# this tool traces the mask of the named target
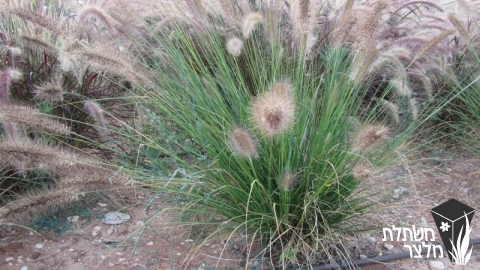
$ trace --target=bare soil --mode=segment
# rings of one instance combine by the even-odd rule
[[[4,232],[0,241],[0,269],[32,270],[51,269],[126,269],[131,270],[154,269],[245,269],[245,254],[240,242],[229,239],[218,239],[201,244],[197,239],[202,239],[201,231],[196,232],[177,225],[178,212],[165,210],[172,205],[156,198],[148,190],[135,194],[134,204],[121,210],[133,217],[128,222],[118,225],[104,225],[101,218],[95,218],[90,221],[81,217],[74,223],[71,230],[59,236],[52,232],[33,232],[18,226],[10,226]],[[352,258],[360,259],[360,255],[372,257],[408,251],[403,245],[410,244],[422,244],[399,241],[382,241],[383,235],[382,228],[389,228],[393,225],[405,227],[426,227],[434,229],[436,233],[436,243],[442,243],[429,210],[453,197],[475,209],[480,209],[480,159],[444,157],[422,159],[417,157],[409,159],[366,181],[364,185],[375,184],[376,188],[386,190],[386,196],[392,196],[385,202],[381,202],[377,211],[364,217],[379,228],[350,237],[353,244]],[[426,258],[426,254],[420,259],[407,258],[382,264],[373,264],[362,268],[370,270],[399,269],[434,269],[429,266],[429,261],[441,261],[446,269],[480,269],[480,246],[474,246],[472,257],[466,266],[461,267],[453,265],[444,253],[444,258]],[[107,206],[94,205],[90,210],[100,216],[108,211],[117,210],[113,203],[106,202]],[[473,218],[471,239],[480,238],[480,223],[478,214]],[[393,197],[397,188],[404,188],[397,198]],[[392,250],[386,249],[385,244],[394,245]]]

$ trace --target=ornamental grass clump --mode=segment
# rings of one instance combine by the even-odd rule
[[[184,215],[215,215],[217,230],[205,240],[224,234],[232,238],[236,235],[242,235],[248,249],[245,254],[247,261],[258,259],[266,252],[271,252],[273,265],[280,267],[317,264],[320,260],[331,263],[336,258],[327,239],[339,240],[333,236],[365,226],[352,221],[371,205],[355,190],[367,173],[366,166],[354,168],[360,161],[368,163],[368,175],[372,174],[376,167],[395,155],[395,149],[403,140],[390,140],[386,135],[389,127],[372,112],[364,111],[360,118],[363,89],[351,82],[349,75],[352,62],[345,49],[329,48],[306,56],[304,46],[291,46],[291,42],[297,40],[281,28],[275,33],[279,38],[272,41],[268,23],[257,24],[254,30],[244,42],[241,55],[237,56],[224,46],[232,36],[241,36],[242,27],[224,32],[225,28],[207,20],[199,25],[169,19],[168,27],[158,28],[153,35],[154,45],[162,49],[161,56],[138,59],[150,72],[155,81],[155,89],[137,87],[141,93],[140,107],[149,112],[150,123],[155,123],[158,130],[136,136],[127,135],[142,146],[137,150],[134,170],[139,179],[153,183],[173,194],[182,196],[187,203],[179,209]],[[352,117],[371,128],[374,132],[352,131]],[[164,137],[181,149],[181,153],[173,151]],[[170,126],[170,134],[157,136],[165,131],[163,121]],[[348,257],[346,249],[341,251]],[[140,130],[141,126],[131,127]]]

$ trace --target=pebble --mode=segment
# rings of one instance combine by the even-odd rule
[[[74,215],[76,216],[67,217],[67,220],[70,222],[75,223],[79,220],[79,216],[78,215]]]
[[[35,245],[35,248],[38,249],[42,249],[43,248],[43,244],[41,243],[39,243]]]
[[[421,217],[421,224],[427,224],[427,221],[425,217]]]
[[[7,263],[8,262],[15,260],[14,259],[16,258],[12,257],[8,257],[5,259]]]
[[[384,244],[384,247],[388,250],[390,251],[394,249],[394,246],[390,244]]]
[[[468,193],[469,189],[470,188],[462,188],[459,190],[463,193]]]
[[[104,208],[109,204],[103,203],[98,203],[96,204],[103,208]]]
[[[104,224],[115,225],[124,223],[129,220],[130,220],[130,215],[124,213],[118,212],[110,212],[106,214],[105,213],[105,217],[103,221]]]
[[[112,228],[108,228],[110,229],[107,229],[107,234],[110,235],[113,233],[113,229]]]
[[[429,261],[429,266],[431,270],[441,270],[445,269],[444,263],[440,261]]]
[[[108,266],[110,267],[114,267],[116,265],[114,263],[110,262],[108,262]]]
[[[145,245],[150,245],[148,246],[153,245],[153,242],[152,241],[149,242]]]
[[[141,221],[137,221],[136,224],[138,226],[143,226],[144,224],[144,222],[140,220]]]
[[[32,259],[36,259],[42,254],[38,252],[34,252],[32,255]]]
[[[375,243],[376,242],[376,238],[374,237],[369,237],[368,236],[367,241],[371,243]]]
[[[99,231],[103,228],[100,226],[96,226],[92,229],[95,231]]]
[[[20,269],[23,270],[28,270],[28,267],[26,266],[24,266]]]
[[[408,194],[408,193],[407,189],[403,187],[399,187],[399,188],[394,189],[394,193],[393,198],[395,199],[397,199],[401,196],[399,195],[407,194]]]
[[[360,259],[368,259],[368,256],[364,255],[365,254],[361,254],[360,257]]]

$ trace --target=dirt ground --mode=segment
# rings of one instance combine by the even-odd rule
[[[104,225],[101,218],[88,220],[80,216],[77,222],[73,222],[71,230],[59,236],[52,232],[29,232],[18,226],[8,227],[0,241],[0,269],[30,270],[53,269],[126,269],[130,270],[155,269],[163,270],[172,269],[245,269],[244,254],[241,246],[230,239],[220,239],[208,241],[202,247],[195,240],[197,236],[173,224],[178,213],[171,211],[160,211],[169,207],[166,203],[152,199],[152,195],[145,191],[136,194],[139,204],[123,209],[132,217],[128,222],[118,225]],[[393,225],[412,228],[411,226],[434,228],[436,235],[435,244],[442,243],[429,210],[453,197],[475,209],[480,209],[480,160],[476,159],[443,157],[424,159],[417,158],[413,159],[404,158],[404,162],[363,183],[365,185],[375,184],[378,188],[384,189],[391,194],[391,198],[386,202],[379,203],[378,211],[365,217],[380,228],[355,235],[351,240],[355,247],[354,258],[359,259],[361,254],[370,258],[378,256],[408,251],[403,245],[408,244],[420,244],[401,241],[382,241],[383,233],[382,228],[389,228]],[[426,258],[426,254],[420,259],[410,258],[365,266],[361,269],[373,270],[396,269],[442,269],[430,266],[430,261],[441,261],[445,269],[480,269],[480,244],[473,248],[472,257],[466,266],[461,267],[453,265],[445,255],[444,258]],[[91,211],[101,216],[105,213],[117,209],[105,201],[107,205],[93,204]],[[479,213],[473,217],[471,239],[480,238]],[[200,247],[193,256],[192,249]],[[259,267],[256,269],[269,269],[266,267]],[[247,269],[255,269],[250,265]]]

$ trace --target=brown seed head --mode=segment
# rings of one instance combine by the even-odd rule
[[[52,117],[41,113],[35,108],[26,106],[15,105],[11,104],[3,104],[0,108],[0,120],[7,121],[11,121],[24,126],[24,127],[28,127],[35,131],[45,131],[50,133],[54,133],[62,135],[66,135],[70,134],[70,128]]]
[[[289,191],[292,187],[295,181],[295,176],[294,174],[290,172],[286,172],[282,177],[281,182],[281,189],[285,191]]]
[[[294,120],[295,106],[290,85],[285,82],[280,82],[274,84],[268,91],[264,93],[255,100],[252,109],[252,119],[257,129],[264,134],[269,136],[272,135],[276,135],[281,133],[288,129]]]
[[[84,104],[84,108],[93,118],[97,126],[102,127],[100,128],[106,129],[106,123],[104,117],[104,113],[102,109],[98,103],[91,101],[86,101]]]
[[[34,88],[33,92],[37,100],[52,103],[61,103],[63,100],[63,89],[61,85],[57,82],[51,81],[53,82],[44,82]]]
[[[362,163],[360,163],[355,166],[352,171],[352,175],[357,179],[364,180],[368,179],[372,174],[374,172],[372,171],[370,166]]]
[[[254,158],[258,157],[258,155],[256,143],[253,137],[247,130],[240,128],[234,128],[230,134],[230,144],[232,149],[234,153],[242,157],[249,158]]]
[[[381,139],[386,137],[389,131],[388,127],[382,125],[372,124],[362,128],[356,136],[353,142],[352,150],[355,152],[360,153],[364,152],[370,149],[380,141]]]

